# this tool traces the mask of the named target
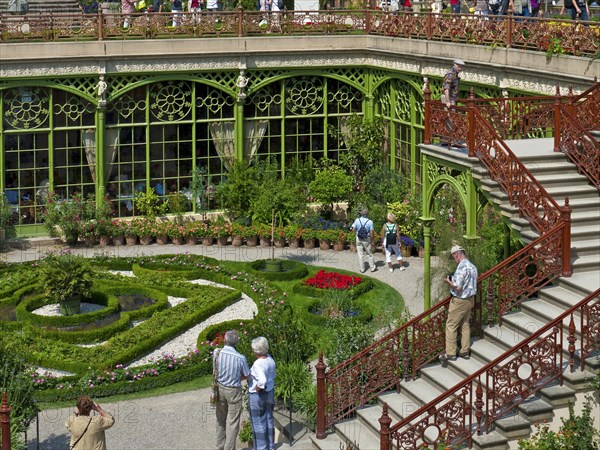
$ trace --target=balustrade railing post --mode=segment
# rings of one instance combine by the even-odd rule
[[[238,37],[243,37],[244,32],[243,25],[243,14],[244,12],[242,7],[240,3],[237,9],[237,13],[238,31]]]
[[[404,380],[408,382],[410,379],[410,369],[409,371],[411,357],[410,352],[410,348],[408,336],[408,332],[407,329],[404,333],[403,342],[403,364]],[[397,388],[398,392],[400,391],[400,376],[397,384]]]
[[[104,31],[103,22],[103,16],[102,7],[103,6],[99,5],[97,15],[97,20],[98,40],[102,41],[104,36],[103,35]]]
[[[11,444],[10,421],[10,415],[11,409],[8,403],[7,396],[6,392],[2,392],[2,396],[0,410],[0,416],[2,436],[1,450],[11,450]]]
[[[388,404],[384,402],[382,415],[379,419],[380,427],[380,450],[388,450],[391,448],[390,441],[390,425],[392,421],[388,414]]]
[[[487,323],[490,328],[494,325],[494,284],[493,280],[489,280],[487,290],[487,305],[488,318]]]
[[[365,32],[366,34],[370,34],[371,30],[371,14],[370,9],[366,9],[365,12]]]
[[[512,47],[512,39],[513,21],[513,17],[512,12],[508,12],[508,17],[506,21],[507,30],[506,45],[507,49]]]
[[[565,203],[561,210],[561,218],[564,223],[562,242],[562,276],[569,277],[572,275],[571,260],[571,209],[569,205],[569,199],[568,195],[565,199]]]
[[[428,78],[425,78],[424,94],[425,103],[424,106],[424,144],[429,146],[430,142],[431,124],[430,125],[431,115],[430,103],[431,97],[431,92],[429,86],[429,82]]]
[[[569,334],[567,338],[568,344],[569,362],[570,372],[573,373],[575,369],[574,370],[575,358],[575,352],[576,348],[575,344],[577,340],[575,333],[575,326],[574,321],[573,314],[571,314],[568,330]]]
[[[475,116],[474,112],[475,108],[475,102],[474,89],[475,88],[471,87],[469,97],[467,101],[468,115],[468,134],[467,138],[468,146],[468,156],[472,158],[475,156]]]
[[[432,33],[433,27],[433,23],[434,17],[433,12],[429,12],[427,16],[426,29],[426,38],[427,40],[431,40]]]
[[[323,360],[323,354],[321,351],[316,366],[317,398],[316,425],[316,435],[317,439],[323,439],[326,437],[325,428],[325,414],[327,406],[326,395],[325,374],[326,366]]]
[[[476,432],[479,437],[482,433],[482,426],[481,426],[483,415],[484,415],[483,410],[484,403],[483,398],[483,390],[481,384],[481,380],[478,380],[477,383],[476,392],[475,390],[476,399],[474,403],[475,409],[475,415],[477,424],[476,427]]]
[[[559,86],[557,84],[556,89],[554,105],[553,123],[554,131],[554,145],[553,152],[560,152],[560,141],[561,135],[560,131],[561,121],[560,111],[561,99]]]

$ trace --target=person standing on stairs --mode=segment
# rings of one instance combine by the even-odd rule
[[[474,305],[475,297],[477,290],[477,284],[478,272],[476,267],[467,257],[465,250],[460,246],[456,245],[451,248],[451,256],[458,265],[454,273],[450,275],[443,281],[450,286],[450,291],[452,296],[449,307],[448,316],[446,323],[446,352],[438,357],[444,366],[448,361],[455,361],[457,358],[457,335],[460,328],[461,336],[461,347],[458,356],[467,359],[470,357],[470,327],[469,322],[471,311]]]

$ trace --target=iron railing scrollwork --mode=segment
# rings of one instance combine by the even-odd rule
[[[568,368],[572,373],[575,369],[575,359],[579,358],[579,368],[583,370],[585,357],[600,348],[600,330],[598,314],[600,303],[600,288],[564,312],[520,343],[492,361],[455,386],[391,427],[385,418],[389,418],[388,405],[384,403],[380,434],[380,450],[426,448],[437,448],[441,444],[453,447],[462,443],[471,446],[472,432],[480,434],[491,429],[493,422],[510,409],[522,403],[531,395],[555,380],[562,382],[564,358],[568,355]],[[448,420],[443,412],[457,404],[464,404],[461,420]],[[596,315],[587,338],[583,323],[583,317],[593,310]],[[578,314],[582,317],[582,324],[579,330],[575,328],[575,318]],[[579,339],[579,354],[576,344]]]

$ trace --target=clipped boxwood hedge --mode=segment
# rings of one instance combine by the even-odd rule
[[[145,322],[136,327],[111,338],[101,347],[86,348],[78,347],[45,338],[27,339],[27,345],[20,349],[27,357],[31,361],[41,366],[81,373],[85,371],[90,367],[100,368],[111,367],[117,364],[125,364],[153,350],[177,335],[215,314],[240,299],[240,291],[232,291],[224,295],[214,298],[198,295],[174,307],[156,313]],[[214,288],[209,291],[214,296],[221,294],[222,289]],[[206,287],[201,291],[207,293]]]
[[[201,269],[179,268],[175,268],[175,266],[166,266],[156,263],[147,263],[142,266],[139,264],[132,264],[133,274],[142,279],[147,278],[155,280],[191,280],[199,278],[201,273]]]
[[[47,305],[56,303],[56,301],[47,297],[43,293],[32,297],[22,301],[17,305],[15,312],[18,320],[25,321],[41,326],[49,326],[59,328],[70,326],[82,325],[98,321],[103,319],[118,312],[119,306],[117,299],[113,297],[109,297],[102,292],[94,289],[92,292],[92,298],[84,300],[87,302],[100,305],[106,307],[96,311],[88,313],[83,313],[70,316],[46,316],[35,314],[32,311]]]
[[[282,260],[283,272],[267,272],[263,271],[267,260],[259,260],[245,264],[248,271],[262,278],[273,281],[288,281],[303,278],[308,274],[308,270],[305,264],[300,262],[289,260]]]
[[[306,308],[303,309],[298,312],[301,318],[301,320],[308,324],[315,326],[325,326],[331,319],[314,313],[312,312],[317,306],[321,300],[317,299],[309,303]],[[346,318],[345,320],[354,320],[364,322],[368,322],[372,320],[373,314],[369,304],[367,301],[355,300],[354,305],[359,312],[356,316]]]
[[[238,330],[241,324],[246,325],[252,321],[246,320],[232,320],[229,321],[218,323],[207,327],[199,333],[197,341],[197,348],[199,349],[204,344],[208,341],[213,341],[217,334],[221,334],[229,330],[235,329]]]

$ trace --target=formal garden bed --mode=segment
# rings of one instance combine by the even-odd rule
[[[238,328],[243,336],[239,349],[252,361],[250,339],[259,335],[267,336],[278,365],[278,397],[289,402],[290,385],[295,385],[294,409],[314,414],[314,392],[308,364],[322,350],[331,364],[335,363],[372,341],[375,331],[383,326],[390,326],[391,317],[400,317],[403,303],[398,293],[382,283],[344,272],[345,276],[361,281],[342,293],[348,300],[331,300],[328,312],[336,305],[351,305],[358,313],[350,317],[343,314],[315,314],[317,298],[305,281],[318,275],[321,269],[293,261],[283,261],[284,272],[275,277],[261,270],[262,263],[220,262],[210,258],[189,254],[115,258],[99,256],[84,261],[91,270],[89,295],[82,299],[82,313],[69,315],[59,314],[57,302],[48,297],[43,278],[47,265],[70,255],[52,254],[36,262],[0,265],[3,284],[0,294],[0,325],[2,350],[20,360],[23,369],[25,384],[30,387],[37,401],[47,403],[71,400],[84,393],[99,397],[143,391],[209,375],[211,371],[211,351],[222,343],[222,335],[227,329]],[[193,338],[193,344],[185,351],[147,356],[191,329],[198,329]],[[228,318],[212,322],[208,320],[240,302],[242,296],[249,298],[244,317]],[[324,288],[321,297],[325,298],[335,290],[339,296],[342,290]],[[16,408],[16,416],[24,412]]]

